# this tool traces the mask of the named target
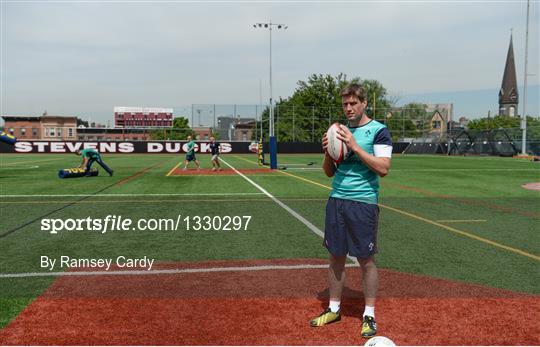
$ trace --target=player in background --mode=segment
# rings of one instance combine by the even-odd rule
[[[360,84],[350,84],[341,91],[342,107],[348,121],[348,126],[341,125],[337,135],[348,147],[349,151],[345,159],[337,165],[326,151],[328,144],[328,140],[325,135],[322,142],[325,153],[323,168],[326,175],[333,178],[332,189],[326,208],[324,245],[330,253],[330,263],[328,275],[329,287],[329,308],[309,322],[311,326],[317,327],[341,320],[340,307],[342,291],[345,280],[344,268],[348,255],[356,258],[360,266],[365,304],[360,335],[366,339],[377,334],[377,326],[375,320],[375,304],[378,285],[378,273],[375,261],[377,250],[377,232],[379,212],[378,201],[379,178],[388,174],[390,168],[392,148],[391,136],[385,125],[369,118],[364,112],[367,105],[367,94]]]
[[[197,170],[200,170],[200,164],[195,155],[195,147],[196,145],[194,140],[193,140],[191,135],[190,134],[187,138],[188,143],[187,144],[187,148],[186,155],[184,163],[184,166],[183,171],[187,170],[188,163],[192,161],[196,164],[197,168]]]
[[[97,162],[103,169],[109,173],[109,176],[113,176],[114,171],[107,166],[103,161],[99,152],[95,149],[89,148],[81,150],[77,150],[75,153],[78,155],[82,155],[82,162],[79,167],[85,169],[85,176],[89,176],[89,172],[94,162]]]
[[[220,165],[219,157],[220,151],[220,143],[216,141],[214,136],[210,137],[210,146],[212,158],[211,157],[212,165],[212,171],[221,171],[222,169]]]

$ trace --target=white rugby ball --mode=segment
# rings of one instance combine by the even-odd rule
[[[327,136],[328,142],[327,151],[330,156],[336,163],[340,163],[345,157],[347,155],[348,149],[345,143],[339,139],[338,139],[337,135],[340,125],[339,123],[333,123],[327,131]]]
[[[364,345],[365,346],[396,346],[396,345],[393,341],[386,337],[381,336],[377,336],[369,339]]]

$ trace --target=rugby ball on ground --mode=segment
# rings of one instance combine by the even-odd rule
[[[348,149],[345,143],[339,139],[337,136],[340,125],[339,123],[333,123],[327,131],[327,136],[328,142],[327,151],[330,156],[336,163],[340,163],[345,157],[347,155]]]
[[[394,342],[388,338],[386,337],[381,336],[377,336],[372,338],[371,338],[363,345],[366,346],[396,346]]]

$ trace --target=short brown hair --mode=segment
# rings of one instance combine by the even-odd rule
[[[365,90],[362,85],[361,85],[357,83],[350,83],[343,88],[341,92],[341,96],[343,97],[350,96],[355,96],[362,102],[366,101],[367,97],[366,91]]]

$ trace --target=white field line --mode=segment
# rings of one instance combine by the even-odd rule
[[[398,171],[399,172],[436,172],[457,171],[540,171],[540,168],[451,168],[441,169],[433,168],[431,169],[392,169],[392,172]]]
[[[443,156],[437,155],[415,154],[398,154],[394,157],[399,158],[415,157],[418,158],[443,158],[456,161],[463,160],[471,160],[478,161],[482,160],[493,161],[504,161],[523,162],[527,162],[527,160],[523,160],[523,158],[498,157],[480,156]]]
[[[22,170],[35,169],[40,167],[37,165],[27,165],[29,166],[25,166],[17,167],[19,166],[11,167],[4,167],[0,166],[0,170],[7,170],[11,171]]]
[[[501,168],[486,168],[482,169],[476,168],[456,168],[440,169],[435,168],[431,169],[392,169],[392,172],[458,172],[463,171],[470,172],[468,171],[477,172],[501,172],[524,171],[535,171],[540,172],[540,169],[536,168],[523,168],[519,169]],[[299,167],[287,167],[285,171],[321,171],[323,167],[309,167],[305,168]]]
[[[447,172],[458,171],[540,171],[540,169],[536,168],[519,168],[515,169],[509,168],[448,168],[444,169],[438,168],[432,168],[428,169],[392,169],[392,172],[442,172],[449,171]],[[300,170],[311,171],[322,170],[322,167],[318,166],[311,167],[287,167],[286,171]],[[497,160],[498,158],[493,159],[485,158],[472,158],[458,158],[461,159],[490,160]],[[237,158],[253,164],[258,165],[256,162],[243,158],[235,156]],[[283,165],[283,166],[292,165],[307,165],[305,164],[295,164],[293,163],[289,164],[279,163],[278,166]],[[529,161],[524,161],[527,163]]]
[[[329,265],[323,264],[303,264],[299,265],[273,265],[251,266],[225,267],[201,268],[172,269],[150,270],[141,270],[97,271],[84,271],[62,272],[40,272],[18,273],[8,273],[0,274],[0,278],[19,278],[38,277],[81,276],[111,276],[142,275],[160,275],[175,274],[198,273],[227,272],[256,271],[281,270],[293,270],[316,269],[327,269]],[[346,264],[345,267],[356,267],[356,264]]]
[[[160,197],[169,196],[231,196],[254,195],[264,195],[263,193],[253,192],[251,193],[162,193],[151,193],[129,194],[121,194],[123,193],[115,194],[45,194],[11,195],[0,195],[0,198],[5,197],[5,198],[42,197],[85,197],[89,196],[96,197],[135,197],[156,196]]]
[[[53,161],[63,160],[65,158],[50,158],[52,159],[34,160],[29,160],[18,162],[14,162],[2,163],[1,166],[4,167],[12,166],[16,166],[20,164],[34,164],[38,162],[42,162]]]
[[[263,188],[246,176],[240,172],[231,165],[224,160],[222,158],[221,161],[227,165],[239,175],[250,183],[280,206],[305,225],[313,232],[322,238],[324,238],[324,233],[314,225],[287,205],[275,197]],[[359,264],[356,258],[350,256],[346,256],[356,264]]]
[[[380,207],[390,210],[409,217],[438,227],[459,235],[471,238],[486,244],[503,249],[540,261],[540,256],[535,255],[521,250],[516,248],[510,247],[496,242],[449,226],[405,211],[386,205],[379,203]],[[285,171],[281,171],[282,174],[289,175],[296,178],[310,183],[319,186],[323,187],[330,190],[331,188],[320,183],[289,173]]]

